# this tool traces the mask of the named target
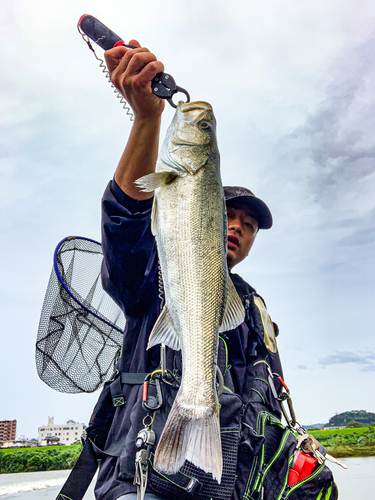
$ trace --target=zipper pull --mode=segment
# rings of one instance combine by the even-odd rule
[[[288,495],[289,491],[291,488],[291,486],[287,485],[286,484],[286,488],[285,488],[283,493],[281,497],[280,496],[280,500],[285,500]]]

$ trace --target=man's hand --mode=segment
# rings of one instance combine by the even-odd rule
[[[128,43],[140,48],[130,49],[123,46],[116,47],[105,52],[104,54],[111,81],[113,84],[129,103],[134,113],[135,120],[145,120],[159,118],[164,109],[165,104],[164,100],[154,95],[151,89],[151,80],[155,77],[157,73],[164,71],[164,65],[146,48],[141,47],[137,40],[132,40]]]
[[[134,115],[134,121],[128,141],[115,173],[115,180],[122,190],[131,197],[138,200],[150,198],[153,193],[142,193],[134,183],[140,177],[154,172],[157,159],[161,116],[165,106],[164,100],[154,95],[151,88],[151,80],[160,72],[164,72],[164,66],[148,49],[142,48],[136,40],[131,40],[128,44],[137,45],[137,49],[131,49],[121,46],[108,50],[104,54],[111,81],[116,88],[125,98],[132,108]]]

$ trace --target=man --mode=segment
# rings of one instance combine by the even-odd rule
[[[112,82],[130,104],[134,113],[134,123],[124,152],[115,173],[114,179],[108,186],[103,198],[103,226],[102,241],[104,257],[102,272],[103,286],[124,311],[127,320],[122,355],[117,366],[120,374],[110,387],[105,388],[92,417],[88,433],[92,440],[106,428],[105,454],[102,459],[95,491],[97,500],[135,500],[137,488],[133,483],[135,472],[136,437],[144,424],[145,411],[142,407],[142,377],[160,367],[160,351],[157,346],[147,350],[148,337],[162,307],[162,297],[155,240],[150,231],[150,217],[153,194],[141,192],[134,183],[138,178],[155,171],[158,149],[161,116],[165,103],[152,93],[150,81],[165,68],[148,49],[140,47],[138,41],[130,40],[138,49],[128,49],[122,46],[106,51],[105,58]],[[221,407],[220,416],[222,428],[235,429],[232,441],[223,441],[224,471],[221,485],[202,477],[198,480],[185,471],[180,485],[178,476],[171,481],[149,470],[149,486],[145,499],[175,498],[187,493],[192,483],[214,488],[213,498],[239,499],[264,486],[261,480],[262,468],[275,452],[281,438],[282,426],[270,424],[281,416],[279,404],[273,391],[280,392],[280,382],[270,380],[270,372],[282,374],[276,343],[277,328],[270,319],[263,301],[250,286],[237,275],[230,275],[245,307],[247,320],[234,330],[223,335],[219,343],[218,365],[223,373],[225,390],[220,400]],[[230,270],[247,256],[259,230],[272,227],[272,216],[267,206],[247,189],[239,187],[225,187],[225,195],[227,204],[228,232],[227,262]],[[165,403],[155,414],[153,424],[157,437],[165,422],[174,390],[167,385],[163,389]],[[166,365],[178,378],[182,368],[179,354],[167,348]],[[119,396],[122,402],[109,416],[103,409],[107,401]],[[295,448],[294,437],[288,437],[291,450]],[[192,479],[188,485],[182,483],[185,477]]]

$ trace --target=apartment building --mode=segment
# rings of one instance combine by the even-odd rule
[[[80,440],[82,434],[86,427],[85,424],[79,423],[72,420],[67,421],[65,424],[54,424],[54,417],[48,417],[48,425],[43,425],[38,428],[38,442],[40,446],[44,446],[48,444],[46,443],[58,442],[65,445],[73,444],[75,441]]]
[[[14,441],[16,437],[16,430],[17,420],[13,419],[15,420],[6,420],[0,421],[0,441]]]

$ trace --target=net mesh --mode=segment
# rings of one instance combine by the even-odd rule
[[[122,343],[125,318],[120,308],[102,288],[100,273],[103,256],[100,243],[85,238],[69,237],[58,244],[55,253],[54,266],[49,281],[42,309],[36,344],[36,364],[39,377],[48,385],[57,391],[66,393],[93,392],[111,378]]]

